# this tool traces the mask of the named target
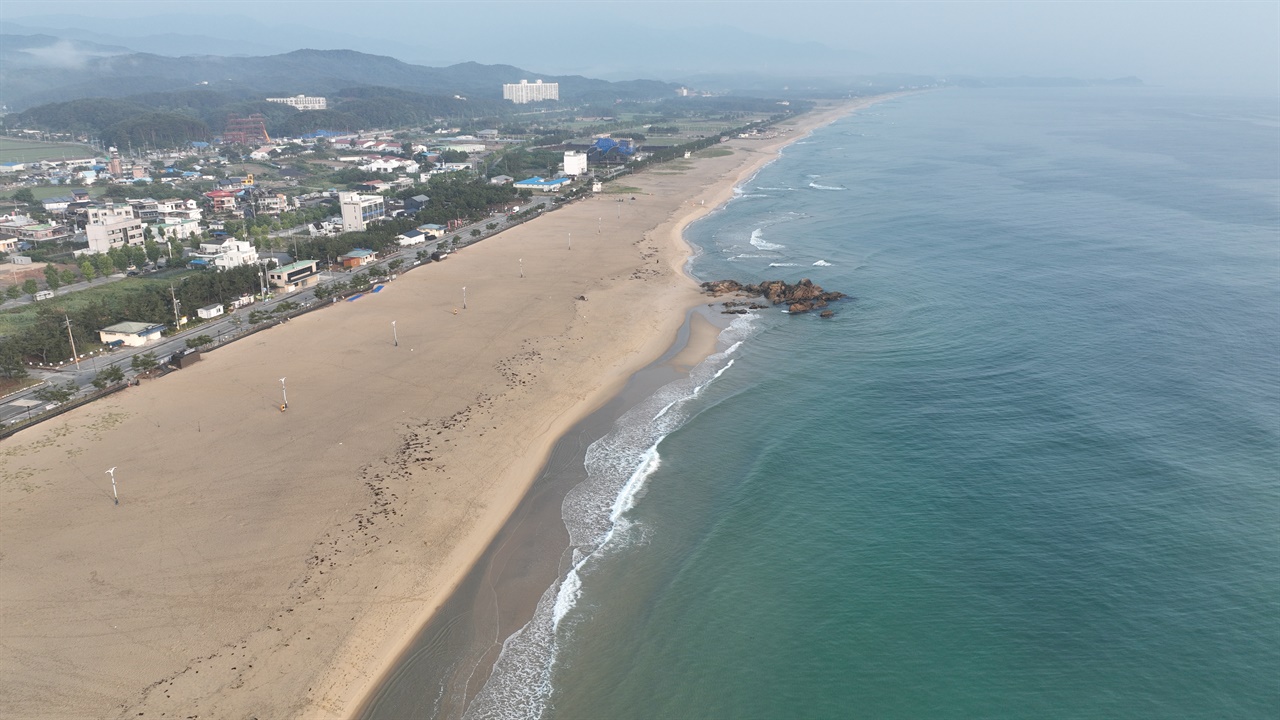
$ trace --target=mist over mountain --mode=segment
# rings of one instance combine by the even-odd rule
[[[671,96],[677,85],[648,80],[608,81],[573,75],[546,75],[507,65],[491,65],[469,62],[443,67],[413,65],[388,57],[347,50],[297,50],[283,54],[257,57],[187,56],[174,58],[148,53],[128,53],[114,47],[45,36],[0,36],[0,101],[15,111],[46,103],[93,97],[118,97],[155,92],[171,92],[200,88],[225,92],[263,95],[324,94],[351,87],[376,85],[411,90],[431,95],[460,96],[481,100],[501,100],[501,84],[536,78],[559,83],[562,100],[610,102]]]

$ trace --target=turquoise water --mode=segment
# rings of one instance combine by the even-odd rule
[[[1280,716],[1280,115],[1275,101],[1172,96],[1152,90],[944,91],[886,102],[819,131],[745,184],[740,197],[687,233],[704,252],[692,266],[699,278],[812,280],[854,296],[831,320],[768,311],[731,329],[724,344],[741,343],[627,418],[587,461],[601,480],[565,501],[579,568],[544,596],[545,626],[513,639],[471,717],[627,718],[968,718],[977,717],[1272,718]]]

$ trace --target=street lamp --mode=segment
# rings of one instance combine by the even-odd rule
[[[393,331],[393,342],[394,346],[398,347],[398,337],[396,329],[396,321],[392,320],[391,324]]]
[[[113,492],[114,504],[118,506],[119,503],[116,482],[114,474],[116,467],[114,467],[105,472],[106,474],[110,474]]]
[[[464,285],[462,288],[462,307],[464,310],[467,309],[466,296],[466,288]]]
[[[288,405],[287,400],[287,392],[285,382],[286,378],[281,377],[280,380],[282,388],[282,410],[287,409]]]

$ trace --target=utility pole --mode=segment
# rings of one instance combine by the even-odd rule
[[[71,331],[71,322],[68,315],[64,313],[65,326],[67,330],[74,361],[78,371],[80,368],[79,359],[74,342],[74,338]]]
[[[175,320],[175,330],[180,329],[179,307],[180,303],[176,298],[176,292],[173,285],[171,283],[171,295]]]

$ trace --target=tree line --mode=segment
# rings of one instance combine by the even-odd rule
[[[175,326],[174,300],[177,299],[179,315],[192,315],[197,308],[216,303],[226,304],[242,295],[258,293],[261,287],[263,267],[255,265],[189,275],[170,287],[151,284],[127,288],[73,306],[63,300],[42,303],[37,307],[35,322],[26,328],[0,339],[0,376],[13,377],[12,371],[21,370],[23,359],[37,360],[45,364],[71,358],[71,347],[65,323],[70,320],[71,334],[80,353],[99,344],[98,330],[125,320]]]

